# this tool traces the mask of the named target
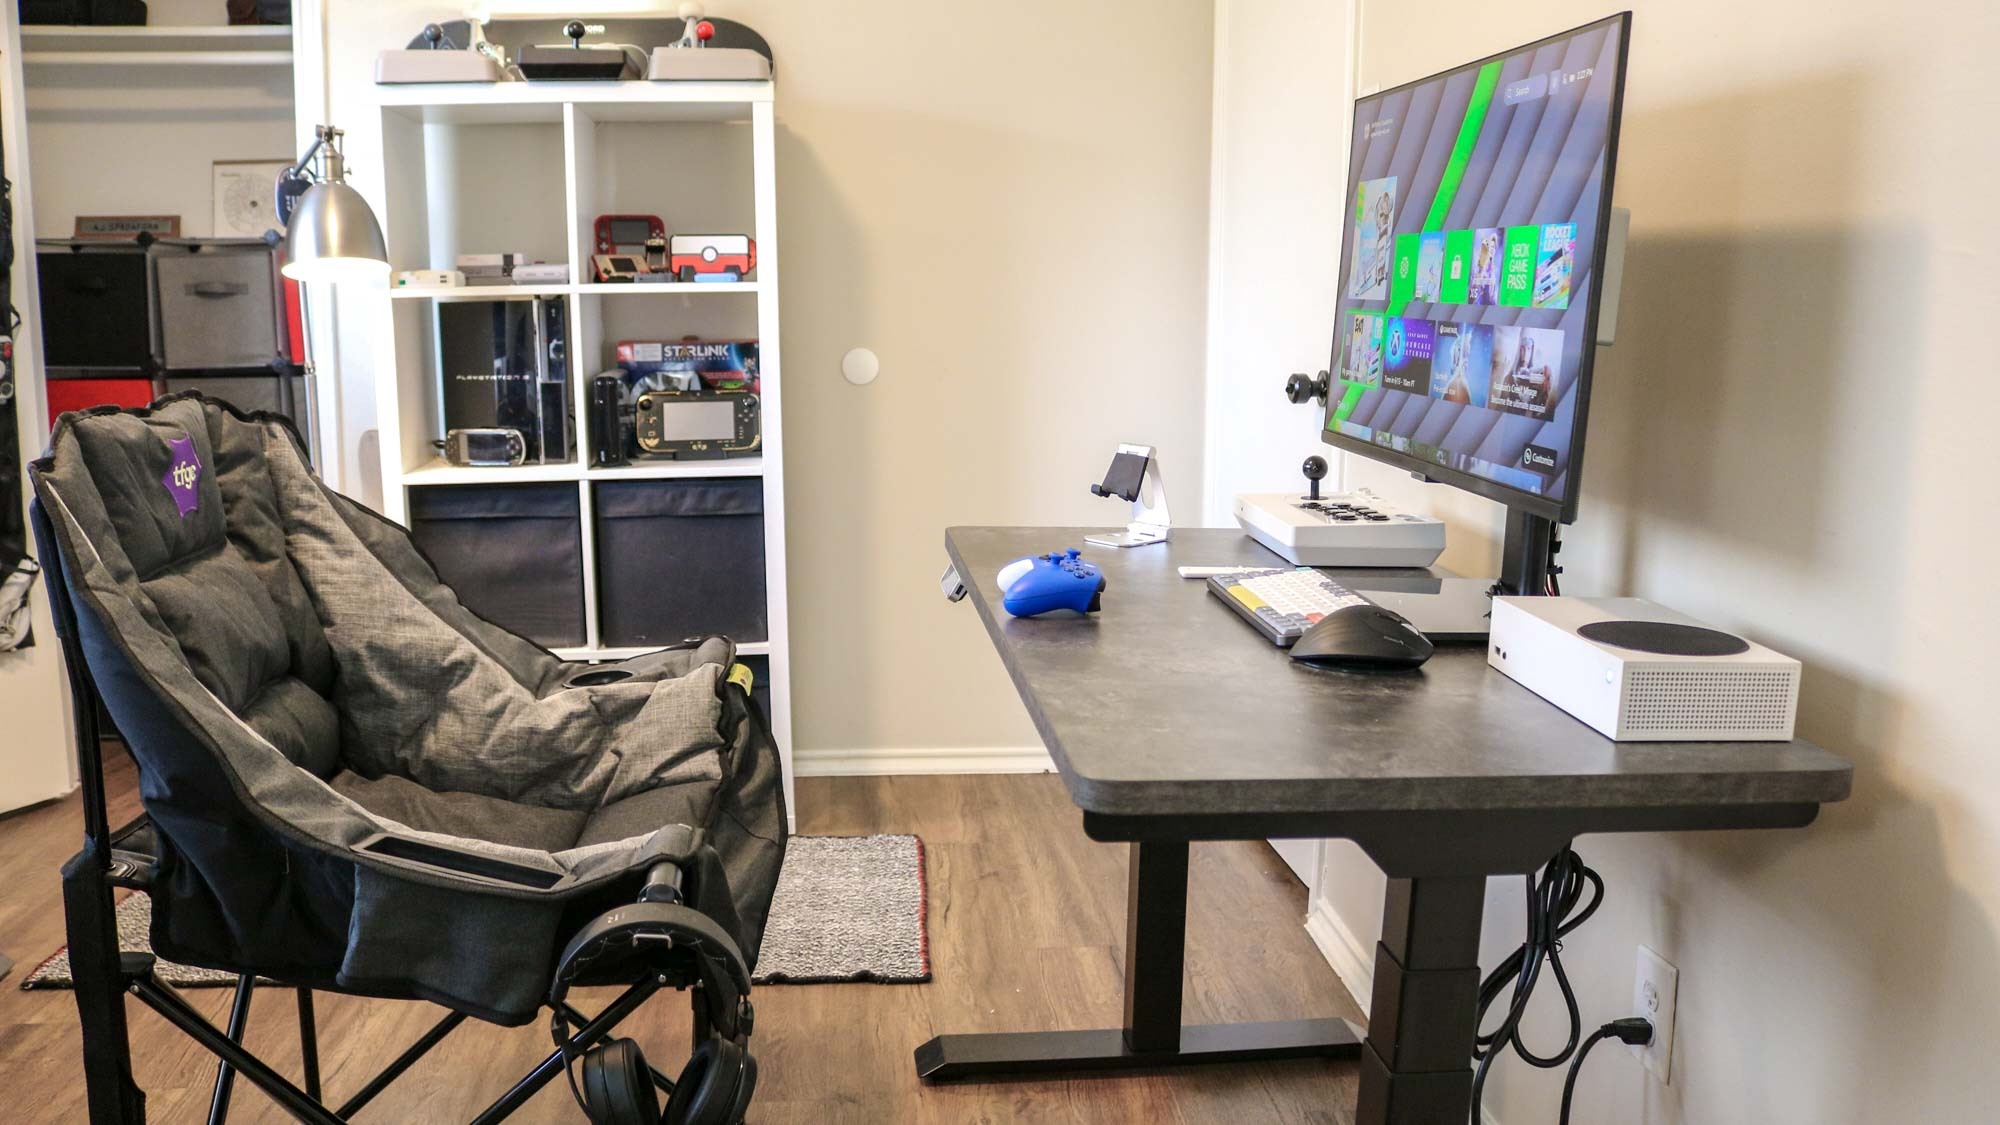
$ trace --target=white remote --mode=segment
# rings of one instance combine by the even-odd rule
[[[1177,571],[1183,579],[1205,579],[1216,576],[1232,574],[1258,569],[1272,569],[1246,566],[1180,566]]]

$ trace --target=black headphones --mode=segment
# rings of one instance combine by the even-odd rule
[[[758,1065],[746,1048],[754,1020],[748,969],[734,941],[716,922],[698,911],[675,902],[644,901],[600,914],[566,946],[547,999],[553,1011],[552,1031],[564,1060],[572,1090],[593,1125],[736,1125],[742,1121],[755,1090]],[[651,1070],[634,1039],[611,1039],[581,1053],[581,1067],[574,1067],[569,1014],[564,1002],[571,985],[588,971],[603,971],[634,961],[663,976],[682,975],[691,967],[696,979],[699,1030],[706,1032],[681,1073],[663,1111]]]

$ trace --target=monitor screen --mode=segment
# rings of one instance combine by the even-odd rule
[[[1335,445],[1554,519],[1574,517],[1620,108],[1629,12],[1356,101],[1325,438]]]

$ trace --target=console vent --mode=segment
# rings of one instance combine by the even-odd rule
[[[1621,726],[1627,734],[1706,731],[1718,734],[1755,734],[1787,736],[1791,728],[1796,676],[1794,671],[1716,668],[1706,669],[1635,669],[1628,674]]]

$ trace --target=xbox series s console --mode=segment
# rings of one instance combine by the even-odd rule
[[[1801,662],[1640,598],[1494,597],[1488,651],[1489,664],[1604,735],[1618,741],[1784,741],[1793,735]]]

